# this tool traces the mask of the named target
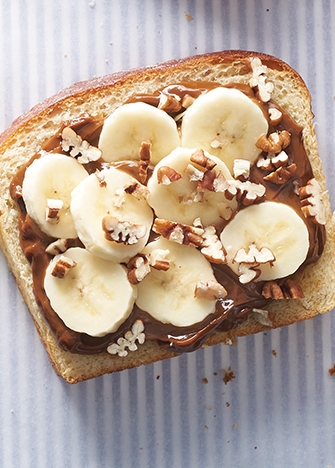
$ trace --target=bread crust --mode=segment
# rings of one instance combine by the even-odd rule
[[[325,179],[322,173],[321,161],[318,155],[316,138],[312,122],[313,116],[310,105],[310,95],[303,80],[289,65],[274,57],[263,54],[241,51],[224,51],[165,62],[152,67],[139,68],[77,83],[37,105],[14,121],[0,136],[0,230],[1,248],[35,323],[55,371],[71,384],[109,373],[150,363],[175,356],[175,354],[160,347],[155,341],[146,342],[135,351],[122,358],[104,353],[97,355],[72,354],[59,348],[55,339],[39,310],[33,293],[31,269],[20,247],[18,237],[18,209],[9,194],[9,184],[16,171],[35,154],[44,141],[54,135],[63,122],[87,113],[106,116],[134,94],[149,93],[169,84],[185,81],[216,81],[222,84],[233,82],[247,83],[252,73],[247,60],[251,57],[259,57],[269,68],[269,80],[275,83],[273,98],[303,129],[303,141],[315,175],[324,193],[324,202],[327,213],[326,233],[327,238],[323,255],[317,263],[308,266],[296,276],[305,293],[305,299],[275,301],[270,306],[270,310],[276,312],[272,329],[314,317],[318,313],[323,313],[332,309],[335,303],[335,293],[332,285],[335,268],[335,223],[331,216],[330,204],[325,189]],[[215,332],[207,338],[205,347],[219,343],[236,344],[236,338],[269,329],[250,318],[230,332]]]

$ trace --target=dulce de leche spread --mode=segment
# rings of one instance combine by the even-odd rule
[[[212,331],[229,331],[246,319],[253,310],[266,310],[268,304],[279,296],[268,291],[266,280],[241,282],[239,275],[227,264],[212,262],[212,266],[216,280],[225,288],[227,294],[217,300],[215,310],[200,322],[182,327],[158,321],[135,304],[131,313],[115,332],[93,337],[86,333],[74,331],[67,327],[51,306],[44,287],[44,280],[46,269],[53,256],[45,252],[46,248],[56,239],[44,233],[27,213],[22,194],[22,186],[26,169],[33,161],[46,153],[55,153],[68,154],[61,145],[63,128],[69,127],[92,146],[97,148],[104,119],[86,115],[65,124],[56,135],[44,144],[40,151],[15,175],[10,188],[12,197],[18,204],[20,211],[19,225],[21,246],[25,255],[32,267],[34,290],[37,302],[44,317],[58,341],[60,347],[71,352],[90,354],[105,352],[110,344],[116,342],[139,320],[143,322],[146,340],[157,340],[160,345],[178,353],[191,351],[200,347]],[[312,262],[316,262],[322,253],[325,241],[325,229],[322,223],[315,222],[315,217],[306,215],[299,193],[313,178],[312,169],[302,142],[302,128],[293,122],[287,113],[272,101],[262,102],[254,89],[247,85],[237,84],[229,84],[229,88],[237,89],[257,104],[262,111],[269,127],[268,134],[289,134],[289,142],[284,150],[286,157],[285,163],[281,163],[278,155],[280,151],[273,152],[265,147],[255,162],[251,164],[249,174],[240,176],[240,180],[263,186],[265,190],[252,204],[256,205],[265,202],[276,202],[288,205],[299,215],[307,227],[309,239],[308,253],[300,269]],[[128,103],[142,102],[158,108],[164,95],[164,105],[160,107],[180,125],[187,105],[200,96],[220,86],[217,84],[202,82],[175,83],[148,95],[137,95],[130,99]],[[82,165],[89,174],[111,166],[118,168],[139,180],[140,165],[138,161],[103,162],[101,158],[96,161],[86,163]],[[303,297],[301,292],[295,295],[300,286],[290,282],[292,275],[271,282],[270,286],[278,287],[286,298]],[[241,196],[237,201],[236,211],[233,216],[242,211],[249,205]],[[67,248],[74,247],[85,247],[78,238],[68,240]],[[215,226],[218,238],[230,219],[223,219],[220,225]],[[152,230],[148,241],[153,241],[160,236]],[[149,165],[146,183],[155,167]],[[279,115],[279,119],[269,117]],[[268,163],[272,156],[274,162]]]

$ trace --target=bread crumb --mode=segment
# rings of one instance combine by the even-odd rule
[[[238,426],[238,423],[235,423],[233,429],[234,430],[236,430]]]
[[[209,405],[205,407],[207,408],[206,409],[210,411],[211,410],[213,409],[213,406]]]
[[[213,375],[217,376],[219,374],[216,372],[214,372]]]
[[[224,380],[224,382],[226,386],[228,382],[233,380],[235,377],[234,373],[231,369],[231,367],[230,366],[227,372],[224,368],[223,370],[224,374],[223,382]]]
[[[204,426],[206,427],[204,428],[209,429],[207,425]]]
[[[160,375],[157,375],[156,378],[158,381],[160,379]]]
[[[226,406],[229,407],[230,405],[230,403],[228,402],[226,402]]]
[[[275,350],[272,350],[272,352],[273,356],[277,357],[277,354]]]
[[[189,14],[186,13],[186,18],[188,21],[193,19],[193,16]]]
[[[329,369],[329,373],[331,376],[335,375],[335,364],[333,367]]]
[[[203,381],[205,384],[208,384],[208,379],[206,378],[204,378]]]

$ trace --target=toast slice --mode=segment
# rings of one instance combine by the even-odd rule
[[[304,291],[304,299],[274,300],[267,308],[272,317],[271,322],[266,325],[259,323],[252,315],[236,327],[226,332],[212,331],[203,346],[209,346],[219,343],[236,344],[236,338],[268,329],[280,327],[311,318],[332,309],[335,303],[335,292],[333,287],[335,254],[335,231],[329,202],[325,188],[325,181],[318,152],[315,132],[313,127],[310,95],[301,77],[285,63],[273,57],[261,54],[241,51],[225,51],[168,62],[155,66],[118,73],[75,84],[36,106],[16,120],[0,137],[0,228],[1,248],[25,301],[56,372],[71,384],[109,373],[172,357],[177,354],[159,346],[157,341],[147,341],[125,357],[103,353],[93,355],[72,353],[59,347],[53,333],[43,317],[35,299],[31,267],[21,249],[18,228],[19,210],[9,193],[10,184],[16,172],[36,154],[44,143],[55,135],[64,124],[85,115],[106,117],[133,96],[149,94],[168,85],[193,81],[202,81],[226,85],[233,83],[248,84],[253,75],[249,59],[257,56],[267,68],[267,80],[275,85],[270,98],[287,113],[297,125],[303,127],[302,140],[315,177],[321,187],[326,214],[326,242],[320,259],[297,273],[294,278]]]

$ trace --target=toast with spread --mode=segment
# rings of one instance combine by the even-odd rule
[[[250,52],[228,51],[203,55],[111,75],[76,84],[38,105],[15,121],[0,137],[0,228],[1,248],[30,312],[56,372],[71,383],[153,362],[219,343],[236,344],[235,338],[308,319],[332,309],[335,302],[333,279],[335,248],[334,226],[318,153],[309,93],[301,77],[285,63],[271,56]]]

